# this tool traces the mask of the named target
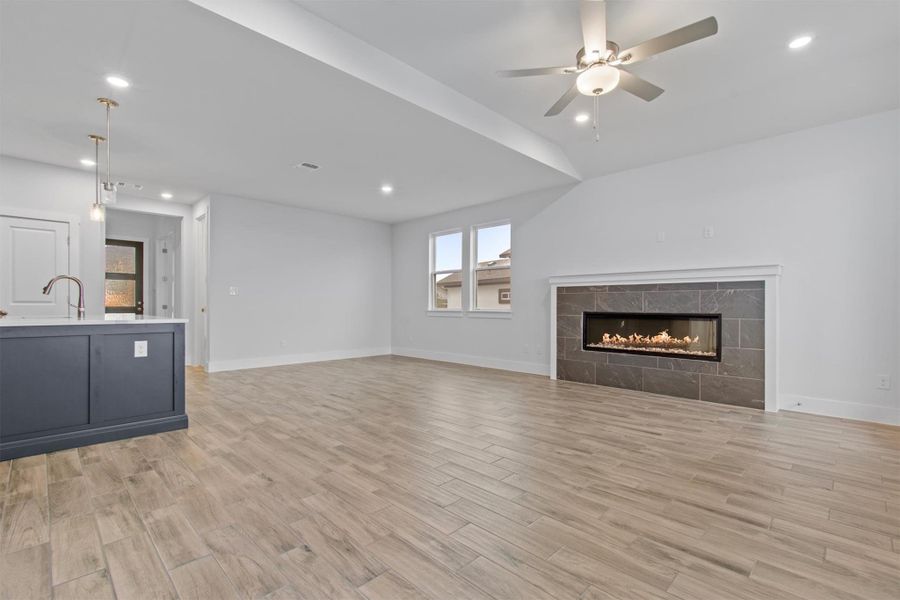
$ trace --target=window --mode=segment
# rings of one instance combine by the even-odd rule
[[[507,311],[511,309],[511,224],[506,223],[472,227],[472,252],[471,293],[473,310],[484,310]]]
[[[123,240],[107,239],[106,244],[105,306],[105,313],[126,313],[143,314],[143,243]]]
[[[430,291],[430,310],[462,310],[462,231],[456,231],[438,234],[432,234],[431,238],[429,283]]]

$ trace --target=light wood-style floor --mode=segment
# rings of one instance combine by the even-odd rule
[[[512,599],[875,599],[900,598],[900,429],[789,413],[767,415],[758,411],[549,380],[541,377],[392,357],[383,357],[208,375],[192,370],[187,380],[191,429],[0,463],[2,598],[224,598]]]

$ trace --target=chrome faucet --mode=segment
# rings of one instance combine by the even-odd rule
[[[58,275],[50,280],[46,286],[42,290],[44,295],[49,295],[50,292],[54,284],[61,279],[71,280],[77,284],[79,289],[79,295],[77,308],[78,314],[78,319],[83,319],[85,316],[84,291],[84,286],[82,281],[76,277],[65,275]]]

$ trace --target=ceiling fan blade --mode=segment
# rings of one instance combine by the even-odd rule
[[[584,45],[585,56],[590,57],[596,52],[602,58],[607,57],[606,9],[604,0],[582,0],[580,4],[580,11]]]
[[[557,75],[575,73],[578,68],[576,67],[547,67],[545,68],[535,68],[497,71],[497,75],[501,77],[523,77],[545,75]]]
[[[633,64],[649,57],[704,38],[716,34],[719,29],[715,17],[709,17],[702,20],[644,42],[626,50],[619,52],[619,56],[623,64]]]
[[[577,97],[579,93],[576,85],[574,83],[544,115],[546,117],[558,115],[563,110]]]
[[[663,93],[663,89],[623,69],[619,69],[620,77],[618,87],[646,101],[651,101]]]

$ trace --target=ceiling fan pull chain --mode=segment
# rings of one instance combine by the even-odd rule
[[[594,141],[599,142],[600,141],[599,128],[599,95],[594,95],[593,114],[593,119]]]

